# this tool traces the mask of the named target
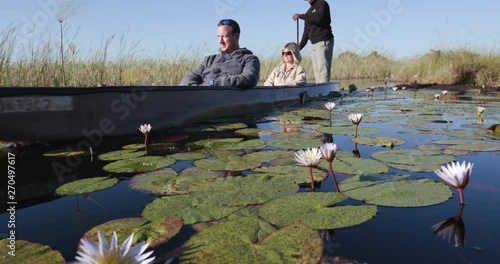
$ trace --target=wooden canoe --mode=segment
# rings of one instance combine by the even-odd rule
[[[339,91],[339,82],[331,82],[320,84],[312,84],[304,86],[256,87],[249,89],[225,87],[148,86],[73,88],[43,88],[22,87],[0,88],[0,122],[4,125],[0,131],[0,141],[41,141],[86,138],[96,140],[105,136],[118,136],[138,133],[138,127],[142,124],[149,123],[156,129],[185,125],[215,117],[241,113],[249,109],[256,109],[271,106],[275,103],[298,99],[305,92],[311,97],[325,96],[332,91]]]

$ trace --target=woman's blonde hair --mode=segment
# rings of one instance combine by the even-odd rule
[[[285,44],[282,50],[282,53],[285,49],[289,49],[292,53],[294,60],[294,64],[300,64],[302,57],[301,59],[300,49],[298,45],[294,42],[290,42],[286,44]],[[282,57],[282,61],[284,62],[283,55]]]

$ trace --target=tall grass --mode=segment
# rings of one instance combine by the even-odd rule
[[[177,85],[184,76],[197,66],[208,53],[205,42],[198,46],[183,47],[183,49],[169,52],[165,49],[153,57],[141,56],[140,42],[126,43],[124,36],[117,38],[113,35],[103,38],[99,46],[85,51],[74,42],[63,46],[55,41],[52,32],[45,33],[38,42],[19,43],[15,26],[11,26],[0,35],[0,86],[9,87],[15,86],[52,87],[70,86],[87,87],[102,85]],[[332,79],[340,80],[347,79],[388,79],[398,82],[436,83],[445,84],[500,85],[500,53],[496,51],[481,52],[465,49],[455,50],[432,50],[425,54],[402,60],[396,60],[375,51],[363,56],[348,51],[334,56],[332,64]],[[264,81],[280,62],[280,56],[261,56],[261,69],[260,80]],[[302,66],[306,69],[309,78],[314,81],[311,59],[307,54],[303,54]],[[118,53],[111,53],[111,47],[118,41]],[[65,71],[61,71],[60,61],[64,62]],[[276,54],[280,51],[277,47]]]

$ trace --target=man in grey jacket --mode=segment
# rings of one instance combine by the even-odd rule
[[[190,73],[181,80],[180,85],[187,86],[227,86],[243,88],[250,88],[256,86],[259,80],[260,66],[260,60],[248,49],[239,47],[240,28],[237,22],[231,19],[222,19],[218,25],[218,37],[220,48],[220,53],[205,57],[201,63]]]

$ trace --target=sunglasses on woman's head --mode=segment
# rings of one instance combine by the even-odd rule
[[[287,55],[288,56],[292,55],[292,52],[290,51],[284,52],[283,50],[282,55],[282,56]]]

